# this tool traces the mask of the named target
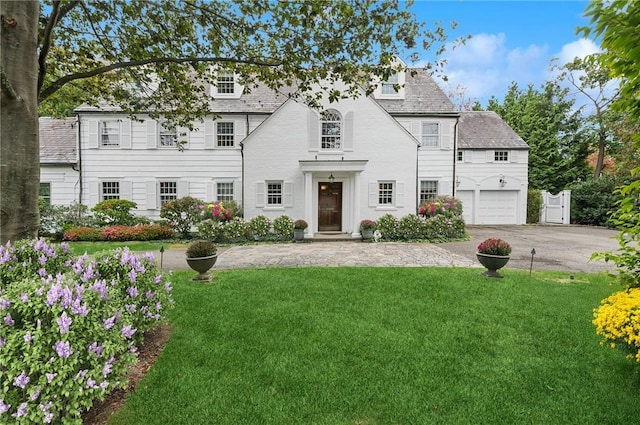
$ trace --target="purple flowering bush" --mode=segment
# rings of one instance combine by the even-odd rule
[[[144,332],[161,320],[172,303],[170,283],[158,271],[151,255],[140,257],[123,248],[92,261],[86,256],[73,259],[64,245],[50,245],[42,240],[21,242],[0,246],[0,423],[81,423],[81,414],[90,407],[95,399],[101,399],[114,388],[124,386],[127,369],[136,360],[136,347],[142,340]]]

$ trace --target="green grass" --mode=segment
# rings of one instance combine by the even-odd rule
[[[640,367],[616,351],[600,345],[591,323],[593,310],[603,298],[620,288],[607,284],[600,275],[579,275],[570,283],[564,283],[565,275],[504,270],[502,280],[484,278],[477,269],[428,268],[298,268],[224,271],[216,274],[214,285],[190,282],[193,272],[175,272],[174,295],[177,303],[171,317],[173,334],[162,356],[109,424],[490,424],[634,424],[640,416]]]
[[[159,251],[162,246],[166,249],[173,244],[172,243],[164,242],[129,241],[125,242],[67,242],[74,255],[83,255],[85,252],[90,255],[101,253],[121,247],[129,247],[130,251],[145,252],[150,252]]]

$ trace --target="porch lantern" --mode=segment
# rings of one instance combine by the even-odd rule
[[[329,181],[332,185],[334,183],[335,179],[335,178],[332,173],[331,173],[329,177]]]

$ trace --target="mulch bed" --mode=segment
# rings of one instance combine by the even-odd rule
[[[139,347],[138,360],[130,369],[128,375],[128,386],[124,389],[118,389],[113,391],[107,395],[104,401],[96,401],[90,410],[83,415],[83,425],[105,425],[110,416],[124,405],[128,393],[135,391],[137,385],[151,368],[166,345],[171,333],[171,328],[169,324],[165,323],[160,325],[145,334],[144,343]]]

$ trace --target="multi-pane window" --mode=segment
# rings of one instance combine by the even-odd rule
[[[160,207],[164,206],[168,202],[177,199],[177,182],[173,181],[164,181],[159,183],[159,189]]]
[[[267,206],[278,206],[282,205],[282,182],[267,182]]]
[[[234,198],[234,186],[233,182],[217,182],[217,190],[216,199],[219,201],[232,201]]]
[[[216,84],[217,88],[217,94],[234,94],[235,89],[234,86],[234,73],[229,71],[220,71],[217,75],[217,80]]]
[[[464,151],[460,150],[458,150],[456,156],[457,161],[459,162],[463,162],[464,160]]]
[[[439,147],[439,128],[438,123],[431,123],[423,122],[422,125],[422,146],[429,147]]]
[[[395,87],[399,82],[398,74],[397,73],[392,75],[386,81],[382,83],[382,94],[385,95],[393,95],[397,93]]]
[[[42,198],[47,205],[51,205],[51,183],[47,182],[45,183],[41,182],[39,188],[39,197]]]
[[[116,199],[120,199],[120,189],[119,182],[115,181],[106,181],[102,183],[102,188],[101,199],[103,200]]]
[[[234,147],[234,122],[217,122],[217,147]]]
[[[322,129],[321,148],[324,149],[335,150],[341,148],[341,116],[336,110],[326,110],[322,115]]]
[[[420,204],[431,201],[435,200],[438,194],[438,181],[420,181]]]
[[[114,120],[110,120],[108,121],[99,121],[99,129],[100,145],[103,147],[120,147],[120,125],[118,121]]]
[[[379,182],[378,201],[379,205],[393,205],[393,182]]]
[[[165,127],[165,123],[159,123],[159,147],[173,147],[177,146],[177,135],[175,126],[173,129]]]
[[[509,160],[509,152],[507,151],[495,151],[494,154],[494,161],[497,162],[508,162]]]

